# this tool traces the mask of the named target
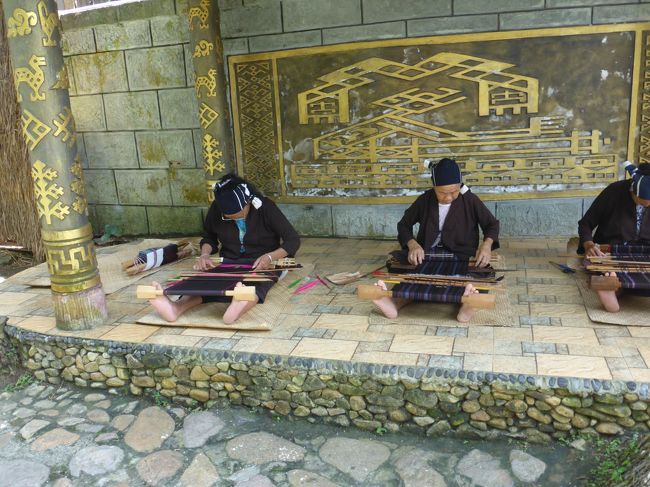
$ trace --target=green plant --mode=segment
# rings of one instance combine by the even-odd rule
[[[638,442],[639,438],[636,434],[627,439],[618,439],[608,440],[601,438],[597,438],[593,443],[596,465],[588,476],[587,487],[608,487],[617,482],[621,481],[628,469],[632,466],[635,455],[639,452],[639,447]]]
[[[380,426],[375,429],[375,433],[380,436],[383,436],[387,431],[387,429],[383,427]]]
[[[35,379],[31,373],[27,372],[19,377],[14,384],[10,384],[5,386],[4,391],[7,392],[13,392],[18,391],[24,389],[35,381]]]
[[[151,396],[153,400],[156,405],[162,408],[165,408],[169,406],[169,400],[163,396],[162,396],[160,392],[156,390],[151,393]]]

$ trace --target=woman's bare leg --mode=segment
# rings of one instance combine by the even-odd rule
[[[468,304],[462,304],[459,310],[457,317],[457,321],[462,323],[466,323],[470,321],[477,311],[477,309],[469,306]],[[467,283],[463,296],[468,296],[479,292],[471,283]]]
[[[256,295],[256,301],[236,301],[233,299],[231,303],[223,315],[223,319],[224,323],[229,324],[233,323],[257,304],[259,300]],[[243,283],[239,282],[236,286],[237,287],[243,286]]]
[[[392,319],[396,318],[398,315],[398,310],[410,302],[409,300],[398,298],[383,297],[372,301],[386,317]],[[374,284],[384,290],[387,290],[386,284],[381,280],[379,280]]]
[[[608,291],[599,290],[597,293],[601,302],[606,310],[613,313],[618,312],[620,308],[616,291]],[[611,277],[616,277],[616,272],[606,272],[604,276]]]
[[[169,322],[175,322],[179,316],[189,309],[202,303],[202,300],[200,296],[183,296],[177,301],[171,301],[165,294],[149,300],[150,303],[163,319]],[[156,281],[152,282],[152,286],[157,289],[162,289],[162,286]]]

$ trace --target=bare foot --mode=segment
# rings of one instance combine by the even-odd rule
[[[259,298],[256,297],[256,301],[236,301],[233,299],[224,314],[222,318],[225,324],[231,324],[233,323],[252,308],[258,302]],[[244,284],[240,282],[236,284],[236,287],[240,287]]]
[[[149,300],[149,302],[163,319],[169,322],[175,322],[179,315],[179,311],[177,305],[173,302],[165,295],[161,295]],[[155,281],[151,283],[153,287],[159,290],[163,289],[159,282]]]
[[[393,300],[389,297],[383,297],[372,301],[386,317],[392,319],[396,318],[398,315],[398,308]],[[378,280],[375,285],[384,290],[387,290],[386,284],[382,280]]]
[[[613,313],[617,312],[621,309],[618,302],[618,298],[615,291],[608,291],[599,290],[597,293],[599,297],[601,302],[606,310],[607,311]],[[611,277],[616,277],[616,272],[606,272],[604,276]]]
[[[470,321],[477,311],[477,309],[471,307],[467,304],[462,304],[457,315],[457,321],[462,323],[466,323]],[[468,283],[465,288],[463,296],[468,296],[474,294],[478,294],[479,291],[470,283]]]

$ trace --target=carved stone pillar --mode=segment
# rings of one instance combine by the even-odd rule
[[[235,168],[232,146],[232,138],[230,128],[230,120],[226,95],[223,48],[220,31],[219,15],[217,0],[190,0],[187,13],[189,24],[195,79],[195,84],[202,138],[202,151],[208,201],[213,200],[212,186],[219,177]]]
[[[69,83],[60,43],[61,31],[55,0],[2,0],[3,4],[16,90],[21,107],[23,132],[30,154],[35,195],[50,276],[57,327],[67,330],[89,329],[103,323],[107,317],[106,303],[98,272],[91,227],[88,221],[88,211],[80,157],[77,148],[74,118],[71,113],[68,89]]]

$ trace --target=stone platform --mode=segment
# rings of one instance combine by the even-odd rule
[[[507,291],[514,313],[512,327],[489,327],[479,323],[453,326],[369,325],[372,304],[355,298],[355,285],[327,288],[321,285],[295,297],[271,332],[243,332],[136,325],[136,319],[151,309],[136,297],[132,286],[109,296],[111,324],[87,332],[61,332],[54,327],[49,289],[26,288],[9,280],[0,285],[0,315],[9,316],[5,331],[19,344],[26,364],[40,379],[55,383],[65,380],[96,388],[129,388],[135,395],[152,390],[180,402],[205,402],[227,396],[232,402],[269,408],[279,414],[322,417],[346,425],[352,423],[363,428],[397,429],[406,423],[437,433],[454,427],[476,433],[492,429],[532,435],[562,435],[590,428],[605,434],[622,432],[624,428],[649,429],[650,328],[591,323],[574,279],[547,264],[567,251],[564,237],[529,240],[505,240],[500,251],[507,263]],[[305,238],[298,260],[315,264],[317,274],[373,269],[381,265],[396,243],[387,241]]]

